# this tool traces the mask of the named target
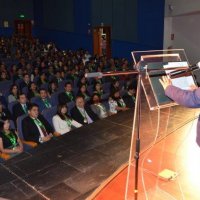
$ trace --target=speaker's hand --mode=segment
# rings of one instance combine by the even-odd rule
[[[164,89],[165,90],[168,86],[172,84],[171,80],[166,76],[163,76],[161,80],[160,78],[159,81],[163,87]]]

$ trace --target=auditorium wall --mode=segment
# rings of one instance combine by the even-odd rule
[[[7,0],[13,5],[14,13],[19,13],[21,9],[26,14],[27,11],[32,19],[34,15],[34,21],[33,34],[41,39],[41,40],[46,42],[51,40],[57,43],[60,48],[75,49],[82,47],[92,52],[92,38],[91,29],[93,25],[97,25],[102,22],[106,25],[111,25],[112,31],[112,55],[115,57],[123,56],[131,59],[130,51],[137,50],[162,49],[163,45],[164,10],[164,0],[155,0],[151,1],[143,0],[108,0],[110,1],[101,0],[97,1],[103,6],[95,17],[95,10],[98,6],[96,4],[97,0],[60,0],[59,1],[53,0],[32,0],[27,1],[17,0]],[[12,29],[5,29],[0,27],[0,34],[3,33],[8,35],[12,33]],[[0,0],[0,4],[2,1],[5,5],[6,0]],[[0,12],[5,6],[0,6]],[[15,15],[9,20],[13,21]],[[13,2],[18,2],[18,4],[14,4]],[[1,17],[4,16],[0,14]]]
[[[164,44],[164,48],[168,48],[166,47],[171,46],[174,48],[181,48],[185,49],[187,55],[190,63],[193,64],[199,61],[200,59],[200,33],[199,35],[200,29],[199,25],[200,15],[200,1],[192,0],[175,0],[177,1],[168,0],[167,2],[166,0],[165,15],[166,15],[165,20]],[[171,38],[171,34],[174,34],[174,38],[172,41]],[[169,5],[172,5],[171,10],[169,9]]]
[[[14,22],[15,19],[19,19],[19,15],[22,14],[25,16],[25,19],[30,19],[31,21],[34,17],[33,16],[33,1],[31,0],[26,1],[24,0],[0,0],[0,35],[10,36],[13,32]],[[4,25],[4,21],[7,21],[8,23],[8,27],[5,28]]]

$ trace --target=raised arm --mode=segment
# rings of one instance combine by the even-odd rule
[[[165,94],[170,98],[179,104],[184,106],[186,107],[195,108],[200,107],[200,88],[197,89],[192,91],[187,90],[183,90],[177,87],[171,85],[171,81],[166,77],[162,77],[164,78],[160,79],[160,83],[161,83],[165,91]]]

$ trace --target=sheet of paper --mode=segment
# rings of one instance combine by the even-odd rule
[[[192,85],[195,85],[194,80],[192,76],[185,76],[181,77],[172,79],[171,78],[172,84],[173,85],[182,89],[186,90],[190,89],[191,84]],[[169,62],[168,64],[163,66],[164,68],[177,67],[177,68],[180,67],[188,67],[188,63],[186,62]],[[167,70],[166,73],[170,73],[176,70]]]

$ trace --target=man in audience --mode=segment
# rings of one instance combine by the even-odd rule
[[[76,104],[74,108],[72,108],[71,113],[72,118],[78,122],[83,125],[92,123],[97,120],[98,120],[98,116],[94,113],[88,105],[85,105],[85,102],[83,96],[77,96],[75,102]]]
[[[64,90],[65,88],[65,92],[60,93],[58,97],[59,104],[64,104],[62,105],[66,104],[71,101],[74,101],[75,99],[74,95],[72,91],[72,86],[70,82],[67,82],[65,85]]]
[[[47,108],[51,108],[52,106],[50,99],[48,96],[48,94],[46,90],[47,89],[41,88],[39,91],[40,98],[38,99],[37,103],[39,107],[40,112],[41,112],[45,109]]]
[[[134,108],[135,104],[135,99],[136,101],[135,94],[135,90],[133,86],[131,85],[129,85],[128,88],[128,90],[123,97],[124,102],[128,108]]]
[[[23,82],[20,83],[19,87],[21,90],[25,87],[29,87],[31,82],[30,81],[30,77],[28,73],[27,73],[23,75]]]
[[[22,122],[22,131],[24,139],[24,140],[28,141],[32,141],[38,143],[43,143],[49,141],[53,135],[53,129],[51,126],[43,116],[39,114],[39,110],[37,104],[30,104],[28,108],[28,116],[23,119]]]
[[[25,94],[23,93],[22,92],[19,96],[19,100],[18,100],[19,102],[13,106],[13,111],[12,109],[13,113],[13,118],[16,123],[17,118],[20,116],[24,114],[27,114],[28,112],[28,107],[29,103],[27,102],[27,98]]]

